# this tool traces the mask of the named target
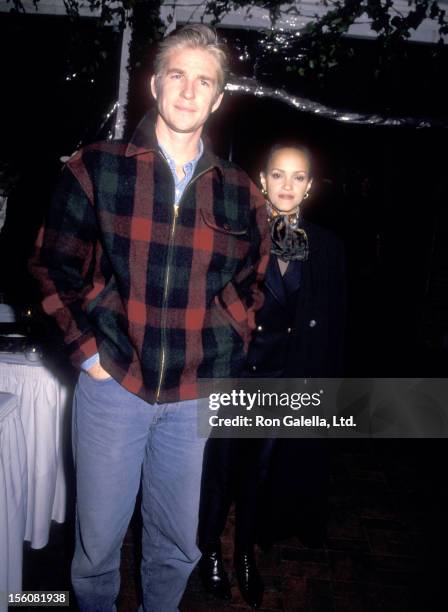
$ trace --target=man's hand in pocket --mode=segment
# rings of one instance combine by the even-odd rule
[[[96,363],[87,370],[88,375],[92,377],[93,379],[98,380],[105,380],[112,377],[110,375],[99,363],[100,362]]]

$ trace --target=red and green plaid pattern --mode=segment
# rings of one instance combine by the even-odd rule
[[[44,225],[40,232],[31,268],[42,289],[44,310],[55,319],[63,332],[73,363],[78,366],[98,350],[103,367],[126,388],[149,402],[173,402],[197,397],[197,378],[239,376],[254,323],[254,311],[260,304],[259,282],[267,265],[270,245],[264,201],[258,190],[243,171],[206,151],[198,162],[194,176],[185,191],[174,220],[174,181],[167,163],[158,150],[152,121],[145,116],[130,143],[108,142],[94,144],[77,153],[67,164]]]

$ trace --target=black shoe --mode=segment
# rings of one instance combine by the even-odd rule
[[[231,599],[231,592],[229,580],[223,564],[220,545],[207,547],[204,551],[199,563],[199,570],[202,583],[206,590],[217,598],[230,601]]]
[[[253,552],[249,553],[235,553],[234,559],[234,563],[237,581],[242,596],[246,603],[253,608],[259,608],[262,603],[264,591],[264,587],[263,582],[256,566],[255,558]]]

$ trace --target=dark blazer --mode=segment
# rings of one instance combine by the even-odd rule
[[[302,525],[310,526],[310,516],[317,522],[325,518],[328,475],[326,448],[319,439],[277,439],[243,440],[210,438],[207,443],[204,466],[199,531],[200,545],[216,541],[222,533],[232,498],[230,488],[233,477],[236,481],[237,520],[236,537],[240,547],[253,545],[256,523],[266,543],[294,533]],[[263,288],[265,299],[262,308],[256,312],[256,326],[249,349],[245,375],[251,377],[339,377],[342,373],[345,297],[345,267],[342,243],[330,232],[304,220],[302,226],[308,236],[310,252],[308,261],[290,265],[282,278],[276,257],[271,256],[266,273]],[[266,479],[260,498],[258,486],[260,478]]]
[[[345,262],[343,244],[334,234],[303,219],[302,226],[308,237],[310,250],[308,260],[295,267],[294,278],[288,278],[289,293],[285,291],[284,280],[290,272],[289,268],[282,279],[276,258],[271,256],[264,284],[265,303],[256,314],[256,325],[248,355],[247,374],[253,377],[342,377],[345,322]],[[298,288],[294,292],[294,282]]]
[[[247,375],[253,377],[328,378],[342,376],[345,323],[345,257],[341,241],[329,231],[304,220],[301,225],[308,235],[309,255],[307,261],[290,265],[282,278],[276,257],[271,256],[264,282],[265,303],[256,314],[257,328],[253,336],[248,355]],[[317,534],[317,539],[322,537],[328,509],[329,451],[327,441],[318,438],[265,440],[260,456],[267,466],[261,496],[257,502],[260,537],[268,543],[297,533],[303,540],[304,534]]]

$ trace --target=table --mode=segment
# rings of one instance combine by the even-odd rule
[[[0,612],[7,611],[6,593],[20,591],[22,586],[22,565],[23,541],[25,533],[26,513],[27,479],[26,450],[25,437],[19,413],[19,404],[18,397],[14,394],[0,392]]]
[[[51,521],[64,522],[66,511],[66,492],[67,488],[64,457],[67,453],[67,445],[69,438],[71,405],[69,389],[41,360],[31,361],[22,354],[0,353],[0,391],[16,395],[18,403],[18,412],[23,428],[26,448],[27,466],[27,495],[24,539],[31,542],[31,548],[43,548],[48,542]]]

